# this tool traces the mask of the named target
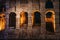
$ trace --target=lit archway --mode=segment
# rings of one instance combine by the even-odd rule
[[[16,28],[16,13],[12,12],[9,14],[9,27]]]
[[[50,10],[46,12],[45,20],[46,24],[46,30],[50,32],[55,32],[55,27],[56,29],[55,24],[55,12],[51,10]]]
[[[2,13],[0,15],[0,31],[4,30],[6,27],[5,28],[6,22],[5,15],[6,14]]]
[[[28,13],[23,11],[20,13],[20,26],[21,28],[24,24],[27,25],[28,25]]]

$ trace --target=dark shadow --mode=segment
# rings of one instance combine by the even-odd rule
[[[1,4],[0,5],[0,12],[3,12],[3,7],[5,12],[6,10],[6,6]]]
[[[50,32],[54,32],[53,23],[51,22],[46,22],[46,30]]]
[[[20,0],[20,4],[27,4],[28,2],[28,0]]]
[[[41,16],[40,12],[36,12],[38,11],[34,12],[34,19],[33,26],[37,25],[40,26],[41,24],[41,18],[40,14]]]
[[[46,18],[51,18],[52,14],[53,13],[49,12],[46,14]]]
[[[26,11],[25,14],[26,19],[25,24],[28,24],[28,13]]]
[[[49,1],[46,1],[45,7],[46,9],[49,8],[54,8],[53,4],[51,0],[47,0]]]
[[[9,14],[9,27],[13,27],[16,28],[16,13],[12,12]]]

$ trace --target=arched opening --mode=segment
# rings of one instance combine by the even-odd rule
[[[6,22],[5,15],[6,14],[2,13],[0,15],[0,31],[1,31],[5,30],[6,26],[5,28]]]
[[[40,26],[41,24],[41,16],[40,12],[36,11],[35,13],[34,11],[33,18],[33,26]]]
[[[20,18],[20,27],[25,26],[23,25],[28,25],[28,13],[23,11],[22,13],[21,11]]]
[[[9,14],[9,27],[10,27],[15,29],[16,27],[16,13],[12,12]]]
[[[46,14],[46,18],[51,18],[52,14],[53,13],[49,12]]]
[[[6,11],[6,7],[5,2],[0,1],[0,12],[2,12]]]
[[[46,10],[48,8],[54,8],[53,3],[51,0],[47,0],[45,6]]]
[[[50,32],[55,32],[55,17],[53,13],[51,12],[47,12],[46,15],[46,19],[45,17],[46,21],[46,30]]]

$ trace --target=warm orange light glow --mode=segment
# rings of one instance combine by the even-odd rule
[[[6,21],[5,20],[5,16],[4,18],[5,14],[0,14],[0,31],[4,30],[5,28]]]
[[[25,11],[21,12],[20,17],[20,26],[22,26],[25,22],[26,21],[25,12],[23,12]]]
[[[32,26],[34,23],[34,14],[32,14]]]
[[[52,22],[53,23],[54,33],[56,28],[55,25],[55,12],[51,10],[49,10],[45,13],[52,12],[52,14],[51,18],[46,18],[46,15],[45,17],[45,21],[48,22]]]

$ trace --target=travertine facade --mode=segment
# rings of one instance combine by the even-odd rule
[[[16,13],[16,29],[19,29],[19,32],[21,28],[20,28],[20,26],[19,26],[20,24],[19,23],[20,23],[20,20],[19,19],[20,19],[20,14],[22,11],[24,11],[28,13],[28,27],[27,27],[27,32],[28,32],[27,34],[29,34],[27,37],[27,38],[29,38],[29,36],[31,36],[30,38],[32,37],[33,39],[34,37],[32,37],[33,34],[35,32],[35,34],[37,34],[37,36],[35,36],[35,38],[39,38],[40,39],[41,38],[45,39],[45,38],[60,38],[60,36],[59,36],[60,34],[59,33],[60,33],[60,27],[59,27],[59,0],[52,0],[53,1],[54,8],[53,9],[47,9],[45,7],[46,0],[40,0],[40,3],[37,2],[36,0],[35,2],[33,1],[34,3],[32,3],[32,0],[27,0],[28,1],[28,3],[20,3],[20,0],[16,0],[16,2],[13,1],[10,1],[8,0],[6,1],[6,7],[8,8],[6,9],[6,17],[7,19],[6,20],[7,20],[7,30],[10,27],[8,25],[9,24],[9,15],[11,12],[15,12]],[[46,34],[45,15],[46,15],[46,12],[47,10],[53,10],[55,12],[55,24],[56,24],[56,32],[55,32],[55,35],[48,35]],[[32,14],[34,13],[34,11],[37,11],[37,10],[40,12],[41,15],[41,25],[39,31],[38,30],[34,31],[36,29],[32,28]],[[39,33],[39,36],[38,36],[38,33]],[[35,2],[37,2],[36,4]],[[32,34],[30,35],[30,33]],[[33,31],[30,30],[33,30]],[[33,33],[30,32],[33,32]],[[34,29],[34,30],[33,29]],[[33,31],[34,31],[34,32]],[[39,32],[40,32],[40,33]],[[19,34],[19,33],[18,34]]]

